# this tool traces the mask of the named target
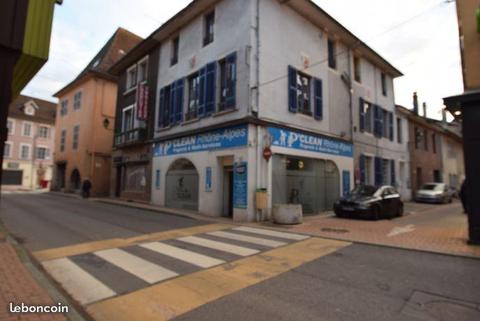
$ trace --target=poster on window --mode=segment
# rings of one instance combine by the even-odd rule
[[[144,84],[139,84],[137,88],[136,96],[137,108],[137,119],[143,121],[147,119],[148,109],[147,104],[148,106],[148,86]]]
[[[247,207],[248,199],[247,201],[248,195],[248,166],[247,162],[238,162],[240,163],[235,163],[234,167],[233,190],[234,188],[233,195],[233,207],[240,209],[246,209]]]

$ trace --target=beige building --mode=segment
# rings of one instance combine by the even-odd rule
[[[442,149],[441,147],[444,182],[460,191],[461,184],[465,178],[464,151],[463,148],[463,141],[461,133],[461,125],[457,122],[447,124],[443,124],[444,131],[442,136],[441,134],[441,139]]]
[[[58,99],[56,126],[57,130],[55,138],[56,147],[54,156],[55,164],[55,172],[54,189],[66,192],[74,192],[80,189],[83,181],[89,179],[92,183],[92,195],[108,195],[109,189],[111,159],[117,90],[116,78],[108,73],[108,69],[143,39],[120,27],[82,72],[69,84],[55,94]]]
[[[7,121],[8,136],[4,149],[4,160],[2,166],[3,170],[2,183],[2,189],[7,190],[33,190],[41,187],[48,188],[52,179],[53,160],[52,153],[54,149],[55,123],[55,115],[56,105],[50,102],[31,97],[20,95],[9,107],[9,113]]]
[[[480,69],[479,65],[480,59],[480,0],[463,0],[459,1],[456,1],[459,26],[462,61],[464,84],[465,90],[469,90],[480,89]]]

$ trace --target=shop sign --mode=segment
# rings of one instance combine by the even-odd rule
[[[271,149],[268,147],[266,147],[263,152],[263,156],[266,161],[268,162],[271,158],[273,154]]]
[[[241,125],[217,130],[210,132],[180,138],[160,143],[155,144],[154,149],[154,157],[158,157],[196,152],[205,151],[217,150],[245,146],[248,144],[248,129],[247,125]]]
[[[248,193],[248,166],[247,162],[240,162],[234,164],[233,192],[233,207],[240,209],[246,209],[248,201],[247,199]]]
[[[272,146],[309,151],[347,157],[353,157],[353,144],[330,138],[320,136],[316,136],[309,134],[305,134],[294,131],[273,127],[269,127],[268,131],[272,138]]]
[[[137,108],[137,119],[141,121],[143,121],[147,119],[148,107],[148,86],[142,83],[137,86],[136,96]]]

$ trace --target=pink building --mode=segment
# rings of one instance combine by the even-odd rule
[[[2,184],[2,189],[25,189],[29,190],[44,187],[49,187],[52,178],[54,142],[55,132],[55,122],[56,104],[36,98],[20,95],[9,107],[9,113],[7,121],[8,137],[5,144],[4,153]]]

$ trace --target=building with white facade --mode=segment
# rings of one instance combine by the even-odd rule
[[[152,164],[152,202],[162,206],[191,209],[212,216],[229,216],[238,221],[254,221],[266,216],[276,204],[301,204],[305,214],[317,214],[331,209],[336,198],[354,188],[354,152],[352,138],[359,136],[352,127],[359,127],[358,97],[380,104],[383,100],[386,109],[394,109],[392,79],[401,73],[311,1],[243,0],[196,0],[149,36],[160,41],[157,100],[154,134],[154,152]],[[384,99],[374,91],[381,73],[386,75],[390,93]],[[353,84],[353,59],[361,56],[363,84]]]

